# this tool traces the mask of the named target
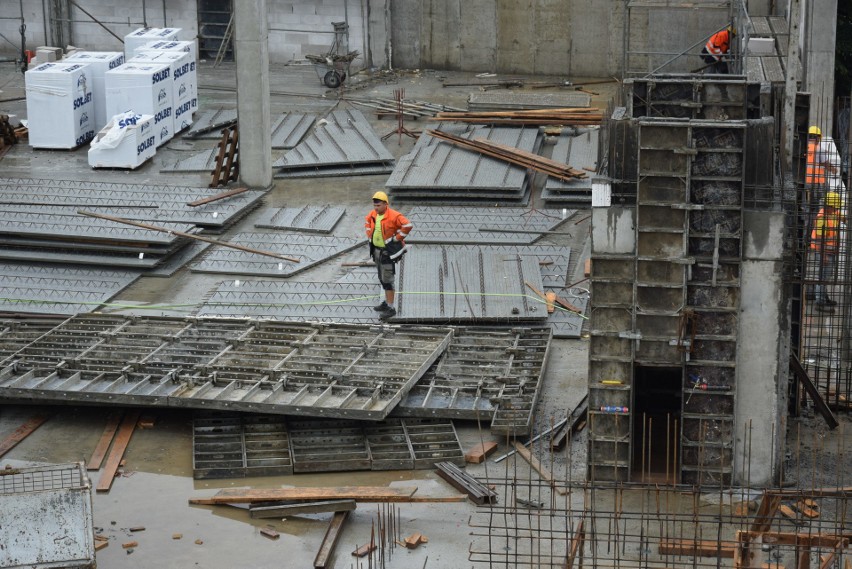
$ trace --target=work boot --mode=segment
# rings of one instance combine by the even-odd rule
[[[386,311],[391,308],[387,303],[386,301],[382,301],[381,304],[374,306],[374,310],[378,312],[382,312]]]
[[[389,306],[388,306],[387,310],[384,311],[380,313],[379,318],[382,320],[386,320],[391,318],[395,316],[397,312],[396,311],[393,307]]]

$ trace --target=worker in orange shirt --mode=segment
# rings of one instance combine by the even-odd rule
[[[396,315],[396,311],[394,307],[395,294],[394,287],[395,263],[399,261],[409,248],[404,242],[413,226],[409,220],[399,212],[390,208],[388,202],[388,197],[384,191],[378,191],[372,196],[373,208],[365,218],[365,226],[366,236],[370,244],[370,253],[377,267],[379,281],[385,292],[385,300],[374,309],[380,313],[380,319],[385,320]]]
[[[832,311],[836,302],[827,295],[827,283],[834,278],[834,272],[839,248],[841,223],[847,221],[841,212],[841,199],[839,194],[835,192],[827,192],[824,205],[818,212],[811,234],[810,249],[818,269],[817,281],[814,291],[817,309],[823,311]]]
[[[708,64],[708,68],[711,73],[720,73],[725,74],[729,72],[728,64],[726,59],[730,51],[730,45],[736,35],[736,31],[734,27],[730,25],[724,29],[712,35],[703,48],[701,54],[703,61]]]
[[[821,128],[817,126],[811,126],[808,130],[808,138],[805,179],[805,185],[807,192],[807,202],[812,203],[818,203],[826,193],[837,189],[840,181],[838,177],[840,160],[830,140],[823,140]]]

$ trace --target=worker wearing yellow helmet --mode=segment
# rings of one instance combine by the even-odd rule
[[[713,34],[708,40],[702,50],[701,55],[705,63],[708,64],[708,70],[712,73],[728,73],[729,71],[727,60],[731,44],[736,34],[736,28],[732,25],[728,25],[727,27]]]
[[[836,302],[828,296],[828,284],[834,278],[837,256],[839,248],[841,222],[845,222],[846,218],[842,214],[842,201],[839,193],[831,191],[826,194],[823,207],[818,212],[811,234],[810,251],[817,269],[817,281],[814,287],[815,304],[818,310],[831,312]]]
[[[382,191],[377,191],[372,196],[373,208],[367,215],[365,219],[365,232],[370,244],[370,253],[377,267],[378,277],[385,294],[385,299],[374,309],[380,313],[379,317],[383,320],[393,317],[396,313],[394,306],[395,295],[394,286],[395,265],[410,248],[403,242],[410,232],[413,226],[409,220],[399,212],[390,208],[387,194]]]

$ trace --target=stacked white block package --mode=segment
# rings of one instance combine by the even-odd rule
[[[147,50],[185,51],[190,53],[192,57],[192,60],[197,62],[198,58],[198,49],[196,40],[190,41],[155,41],[149,42],[142,46],[135,49],[134,55],[138,55],[140,51]]]
[[[94,124],[95,131],[99,131],[109,122],[110,118],[106,113],[106,102],[104,76],[105,72],[121,65],[125,62],[125,55],[120,52],[102,52],[80,51],[68,56],[62,62],[88,63],[93,80],[93,90],[95,117]]]
[[[195,76],[194,71],[194,65],[188,52],[178,51],[150,51],[142,50],[127,63],[168,63],[171,67],[174,109],[175,132],[179,132],[192,125],[192,116],[194,108],[197,107],[197,99],[193,99],[194,83]],[[191,68],[194,73],[189,73]]]
[[[25,76],[29,139],[29,144],[35,148],[71,149],[81,145],[91,140],[95,134],[94,120],[95,122],[94,98],[92,90],[93,79],[88,65],[83,63],[45,63],[25,72]]]
[[[175,132],[172,87],[171,66],[167,63],[140,63],[127,63],[105,74],[107,116],[111,117],[131,110],[138,114],[154,116],[154,131],[157,141],[157,148],[171,139]]]
[[[178,41],[182,28],[140,28],[126,35],[124,39],[125,53],[127,60],[134,56],[135,50],[151,42],[160,41]]]
[[[88,154],[89,165],[95,168],[125,168],[134,169],[152,157],[156,151],[156,138],[153,128],[155,118],[151,115],[140,115],[133,113],[126,113],[122,115],[115,115],[112,119],[96,136],[92,142]]]

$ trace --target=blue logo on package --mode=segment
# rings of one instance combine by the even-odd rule
[[[176,119],[186,112],[189,112],[191,109],[191,105],[189,101],[185,103],[176,108],[175,113],[175,117]]]
[[[118,124],[119,128],[124,128],[129,126],[136,125],[138,120],[139,120],[143,117],[137,114],[133,115],[122,117],[124,118],[119,119]]]
[[[94,138],[94,130],[87,132],[81,136],[77,138],[75,142],[76,146],[79,146],[89,141]]]
[[[186,92],[186,88],[185,84],[181,84],[179,88],[179,97],[182,97]]]
[[[171,116],[172,112],[172,107],[167,108],[162,110],[155,114],[155,123],[158,123],[163,120]]]
[[[156,141],[154,136],[151,136],[137,146],[137,156],[141,154],[151,147],[155,146]]]
[[[167,98],[166,90],[164,88],[159,91],[158,98],[158,103],[160,103]]]
[[[90,92],[83,97],[78,97],[74,99],[73,104],[73,109],[75,110],[91,102],[92,100],[92,93]]]
[[[160,135],[160,140],[163,140],[168,138],[169,137],[169,133],[168,128],[164,126],[161,130]]]
[[[79,125],[81,126],[89,120],[88,114],[84,112],[82,114],[80,118]]]
[[[109,69],[113,69],[117,67],[122,65],[124,62],[124,56],[119,56],[121,57],[117,58],[109,63]]]
[[[171,69],[167,68],[160,71],[156,72],[152,75],[152,84],[155,84],[170,77],[170,70]]]

